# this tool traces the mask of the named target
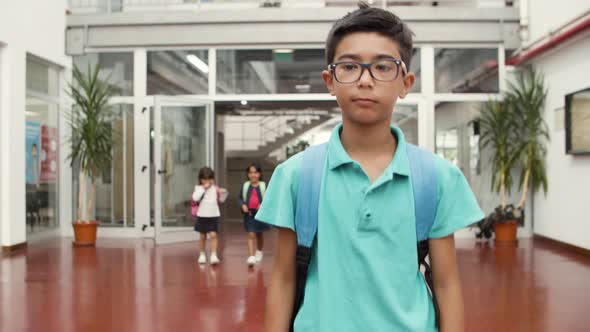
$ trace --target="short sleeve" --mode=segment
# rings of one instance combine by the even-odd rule
[[[259,221],[278,227],[292,229],[294,232],[295,216],[296,196],[298,184],[298,172],[297,155],[285,163],[278,166],[275,170],[270,181],[260,208],[255,218]]]
[[[429,234],[429,238],[441,238],[452,234],[457,231],[483,219],[485,215],[480,208],[478,203],[466,179],[461,171],[447,161],[441,159],[439,162],[439,173],[441,181],[439,183],[439,200],[434,224]]]

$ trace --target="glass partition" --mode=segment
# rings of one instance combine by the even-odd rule
[[[58,129],[60,84],[59,83],[59,68],[33,56],[28,56],[26,64],[26,85],[27,89],[25,115],[26,200],[26,217],[27,233],[34,233],[45,230],[57,228],[59,224],[58,214],[59,152],[59,142]]]

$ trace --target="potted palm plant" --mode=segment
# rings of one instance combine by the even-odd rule
[[[519,128],[518,136],[520,172],[519,189],[523,192],[516,208],[522,210],[531,184],[534,193],[542,187],[545,194],[548,190],[545,161],[546,151],[546,144],[550,139],[548,127],[544,120],[543,113],[547,92],[542,75],[531,69],[527,69],[518,76],[517,84],[509,84],[509,90],[507,98],[511,111],[515,117]]]
[[[72,147],[71,153],[67,156],[72,168],[75,164],[79,164],[79,182],[77,218],[72,224],[74,229],[74,245],[95,245],[98,221],[92,219],[92,210],[97,176],[101,171],[110,166],[112,158],[112,149],[114,142],[114,138],[110,120],[108,100],[113,95],[113,87],[106,82],[99,79],[100,69],[98,65],[93,68],[89,66],[87,72],[83,74],[75,65],[73,71],[73,83],[69,85],[68,94],[72,97],[74,104],[72,111],[67,117],[72,133],[69,141]],[[88,198],[84,201],[87,191],[87,183],[89,179]]]
[[[546,143],[549,139],[548,129],[543,117],[544,102],[547,94],[542,76],[531,69],[527,69],[519,73],[515,84],[510,83],[508,91],[503,102],[499,101],[488,101],[482,110],[479,120],[481,131],[481,140],[482,148],[490,148],[492,152],[490,163],[492,167],[492,190],[501,194],[501,204],[487,217],[485,222],[481,225],[482,233],[486,233],[486,226],[493,225],[497,243],[516,243],[517,226],[519,221],[524,219],[524,205],[530,186],[535,191],[542,187],[547,193],[547,183],[545,163],[544,158],[546,154]],[[520,199],[516,206],[507,203],[507,196],[513,185],[513,170],[520,170],[519,188],[522,192]]]

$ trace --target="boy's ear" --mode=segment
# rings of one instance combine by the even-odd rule
[[[322,73],[322,78],[325,83],[326,86],[331,95],[333,96],[335,95],[334,88],[334,80],[333,76],[331,72],[327,70],[324,70]]]
[[[414,84],[416,79],[415,74],[412,72],[408,72],[403,78],[403,79],[402,83],[404,87],[402,91],[399,96],[402,99],[406,97],[406,96],[410,91]]]

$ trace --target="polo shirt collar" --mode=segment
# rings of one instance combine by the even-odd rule
[[[391,132],[397,139],[397,148],[393,159],[386,169],[384,173],[396,174],[405,176],[409,176],[410,172],[409,167],[409,163],[406,151],[406,143],[405,138],[401,129],[391,124]],[[342,145],[340,137],[343,125],[339,124],[332,132],[328,145],[328,166],[331,171],[341,166],[354,163]]]

